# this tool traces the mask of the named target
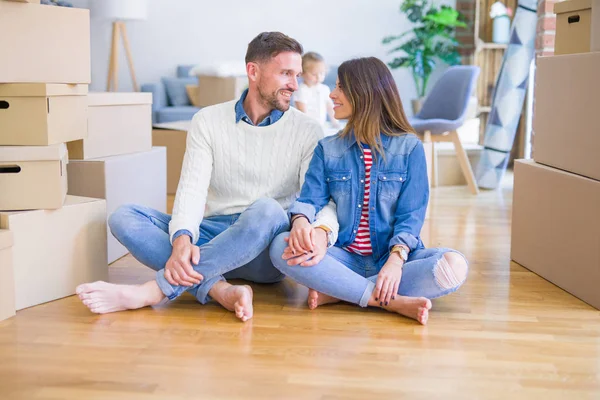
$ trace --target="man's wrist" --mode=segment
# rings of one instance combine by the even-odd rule
[[[292,226],[296,221],[300,219],[305,219],[309,224],[310,222],[307,216],[303,214],[293,214],[290,221]]]
[[[186,233],[183,233],[173,239],[173,245],[177,245],[181,243],[190,244],[192,241],[192,237]]]

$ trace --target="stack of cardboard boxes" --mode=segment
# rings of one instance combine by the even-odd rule
[[[124,203],[134,203],[166,211],[166,149],[152,147],[151,93],[87,93],[91,75],[90,64],[90,27],[88,10],[36,4],[32,1],[17,2],[0,0],[0,25],[12,34],[0,36],[0,129],[0,320],[11,316],[18,310],[73,294],[78,283],[108,279],[108,264],[128,253],[107,230],[107,216]]]
[[[0,320],[10,317],[17,310],[73,294],[76,286],[84,282],[107,278],[106,245],[106,204],[104,200],[67,196],[67,168],[68,158],[66,142],[87,138],[87,93],[90,80],[90,49],[89,12],[85,10],[48,6],[27,2],[0,1],[0,25],[7,34],[0,37],[0,148]]]
[[[109,216],[119,207],[125,204],[138,204],[166,213],[166,169],[167,155],[165,147],[152,147],[152,137],[151,108],[152,98],[150,93],[89,93],[88,98],[88,134],[87,138],[67,143],[70,160],[67,167],[68,185],[68,193],[72,195],[106,199],[107,212]],[[126,248],[119,243],[110,232],[107,232],[108,254],[107,261],[111,263],[128,253]]]
[[[597,118],[600,114],[600,0],[571,0],[554,4],[557,21],[555,56],[538,58],[536,76],[534,130],[534,161],[516,161],[515,166],[511,256],[513,260],[595,307],[600,308],[600,203],[600,130]]]

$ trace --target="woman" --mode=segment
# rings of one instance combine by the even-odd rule
[[[307,172],[300,196],[289,210],[292,226],[291,232],[281,234],[271,243],[270,254],[273,264],[282,272],[309,289],[308,308],[342,300],[363,306],[376,306],[414,319],[425,325],[427,321],[432,299],[454,292],[466,279],[468,268],[465,258],[455,250],[440,248],[426,249],[419,236],[424,220],[429,194],[424,148],[407,121],[395,83],[389,70],[379,59],[371,57],[347,61],[340,65],[336,87],[330,95],[334,103],[335,119],[348,119],[348,125],[335,136],[325,138],[319,142]],[[315,216],[330,200],[335,201],[340,228],[337,240],[327,226],[312,227]]]

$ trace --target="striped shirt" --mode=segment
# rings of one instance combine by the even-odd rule
[[[370,184],[371,168],[373,163],[371,149],[367,147],[364,147],[365,178],[364,189],[364,196],[361,217],[359,225],[355,239],[353,243],[347,246],[347,250],[353,253],[364,255],[368,255],[372,254],[372,249],[370,237],[369,220],[369,214]]]

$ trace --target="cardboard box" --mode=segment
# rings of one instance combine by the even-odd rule
[[[88,105],[87,138],[68,143],[69,156],[70,160],[79,159],[89,159],[145,151],[149,151],[152,146],[152,139],[151,135],[152,127],[152,93],[89,93],[88,98]]]
[[[600,278],[600,182],[529,161],[517,160],[515,164],[511,256],[513,260],[596,308],[600,308],[600,292],[598,285]]]
[[[82,283],[108,279],[108,271],[106,257],[106,202],[102,200],[68,196],[63,207],[58,210],[40,210],[16,212],[0,212],[0,228],[11,230],[14,236],[13,257],[15,292],[15,305],[18,310],[61,298],[74,294],[76,286]]]
[[[582,53],[600,50],[600,0],[570,0],[566,1],[561,1],[554,4],[554,11],[556,15],[556,33],[554,54],[557,55],[578,53]]]
[[[87,137],[87,99],[88,85],[49,84],[38,83],[36,84],[0,84],[0,145],[33,145],[44,146],[62,143]]]
[[[198,91],[199,86],[197,85],[186,85],[186,91],[191,103],[194,107],[201,107],[199,101],[198,102],[198,97],[199,89]]]
[[[132,203],[149,207],[166,213],[166,148],[156,147],[150,151],[102,158],[91,160],[71,161],[68,166],[69,194],[74,195],[106,199],[107,213],[109,217],[119,206]],[[128,251],[108,231],[108,262],[110,263],[125,255]]]
[[[187,132],[189,128],[191,121],[180,121],[180,122],[160,124],[155,125],[152,134],[152,142],[154,146],[162,146],[166,147],[167,155],[167,194],[176,194],[186,148]]]
[[[198,75],[198,89],[196,95],[196,102],[199,107],[204,107],[240,98],[241,94],[248,86],[248,80],[247,76],[231,77],[224,77],[205,75]]]
[[[15,303],[14,280],[12,256],[13,236],[11,231],[7,230],[0,230],[0,314],[0,322],[15,315]]]
[[[435,143],[437,159],[438,186],[455,186],[468,185],[459,163],[453,144],[448,142]],[[473,168],[478,164],[483,148],[484,147],[477,144],[462,144],[466,152],[471,165]]]
[[[67,150],[64,144],[48,146],[0,146],[0,210],[54,209],[62,207],[67,191],[67,167],[68,159]]]
[[[597,75],[600,70],[600,53],[577,54],[538,58],[535,89],[534,139],[533,156],[537,162],[600,180],[600,138],[597,117],[600,106],[600,80]]]
[[[91,80],[90,53],[90,25],[89,10],[79,8],[44,6],[7,1],[0,1],[0,26],[5,34],[0,35],[0,53],[2,57],[0,64],[0,83],[27,83],[34,82],[57,83],[80,83],[89,84]]]

